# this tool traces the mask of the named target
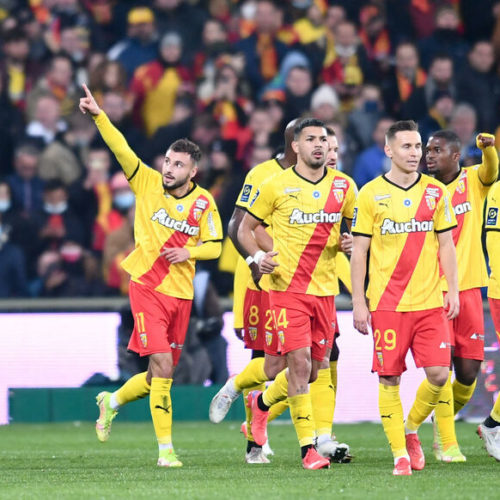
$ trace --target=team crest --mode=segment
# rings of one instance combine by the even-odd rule
[[[336,199],[338,203],[342,203],[344,199],[344,191],[341,189],[333,189],[333,192]]]
[[[277,332],[279,333],[278,334],[279,341],[283,346],[285,343],[284,332],[281,330]]]
[[[257,328],[255,327],[249,327],[249,335],[251,340],[254,341],[256,340],[257,336]]]
[[[465,183],[463,179],[460,179],[457,185],[456,191],[461,194],[463,194],[465,191]]]
[[[147,346],[147,334],[145,333],[141,333],[140,335],[140,339],[143,346],[145,349]]]
[[[272,332],[266,331],[266,345],[269,346],[272,344],[273,336]]]
[[[434,197],[432,196],[426,196],[425,198],[427,205],[430,210],[434,210],[436,206],[436,201]]]
[[[382,352],[377,351],[376,353],[380,367],[383,367],[383,357]]]
[[[202,209],[198,208],[194,208],[193,211],[193,216],[196,221],[199,221],[201,218],[203,211]]]
[[[200,198],[197,198],[195,202],[195,207],[200,209],[203,211],[207,208],[208,204],[208,201],[204,199]]]

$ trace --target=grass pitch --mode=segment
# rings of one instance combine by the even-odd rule
[[[157,450],[151,423],[121,423],[118,416],[114,423],[110,440],[104,444],[97,442],[92,423],[28,425],[20,424],[0,427],[0,498],[19,499],[143,499],[163,498],[178,499],[326,499],[338,497],[345,499],[442,499],[446,498],[473,499],[500,499],[500,464],[486,454],[472,424],[457,423],[457,432],[462,450],[467,457],[466,464],[443,464],[436,461],[431,453],[432,427],[426,423],[419,432],[427,459],[426,468],[410,477],[393,477],[390,452],[380,424],[336,425],[335,430],[339,439],[350,444],[355,458],[351,464],[333,465],[331,470],[307,471],[302,469],[294,430],[291,425],[270,425],[269,436],[275,454],[270,465],[247,465],[244,461],[244,439],[239,432],[239,424],[231,422],[214,425],[207,422],[174,423],[174,441],[177,452],[184,464],[184,468],[168,470],[156,467]]]

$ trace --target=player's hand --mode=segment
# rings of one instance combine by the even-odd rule
[[[458,316],[460,308],[459,297],[458,293],[453,293],[447,292],[444,297],[444,308],[448,319],[451,320]]]
[[[180,263],[187,261],[190,257],[190,253],[186,248],[178,247],[174,247],[172,248],[167,248],[162,251],[159,255],[166,258],[171,264],[175,264]]]
[[[280,264],[273,259],[279,253],[275,251],[271,251],[266,253],[261,259],[259,263],[259,270],[264,274],[268,274],[272,273],[277,266]]]
[[[476,138],[476,144],[478,148],[482,150],[486,148],[487,147],[494,146],[495,144],[495,136],[491,134],[485,133],[480,133]]]
[[[367,335],[369,332],[369,326],[371,326],[371,318],[370,313],[367,306],[365,302],[353,306],[353,324],[356,330],[357,330],[364,335]]]
[[[86,96],[80,99],[79,107],[80,111],[84,114],[88,111],[91,115],[96,116],[101,113],[101,109],[97,104],[92,94],[88,88],[86,84],[81,84],[85,92]]]
[[[261,272],[257,263],[253,262],[252,262],[249,267],[250,267],[252,278],[254,283],[258,289],[259,290],[261,290],[259,283],[263,273]]]
[[[234,330],[235,334],[238,339],[243,340],[243,329],[241,328],[234,328]]]
[[[341,236],[339,241],[339,245],[341,250],[348,255],[351,255],[352,253],[353,242],[353,238],[352,234],[344,232]]]

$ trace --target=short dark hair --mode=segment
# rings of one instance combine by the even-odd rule
[[[433,138],[443,139],[446,143],[450,145],[455,152],[460,151],[462,145],[460,140],[457,134],[453,131],[449,129],[443,129],[445,130],[440,130],[430,135]]]
[[[390,140],[394,138],[397,132],[404,131],[418,131],[418,125],[415,121],[411,120],[402,120],[396,122],[390,126],[386,133],[386,140]]]
[[[326,129],[324,122],[318,119],[314,118],[305,118],[297,123],[294,129],[294,140],[296,141],[299,137],[303,129],[309,127],[322,127]]]
[[[336,134],[333,128],[329,126],[326,126],[327,135],[331,137],[332,136],[336,136]]]
[[[186,138],[182,138],[175,141],[170,145],[169,149],[175,152],[179,152],[186,153],[190,155],[194,163],[197,164],[201,159],[201,151],[198,145],[191,141]]]
[[[57,178],[52,178],[54,179],[49,179],[45,184],[43,190],[44,193],[48,192],[52,192],[61,189],[65,191],[67,194],[67,188],[63,181]]]

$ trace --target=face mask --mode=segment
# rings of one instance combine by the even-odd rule
[[[373,101],[367,100],[369,101],[365,101],[364,106],[364,110],[367,112],[376,112],[378,109],[378,103],[377,101]]]
[[[11,206],[11,200],[9,199],[4,199],[0,200],[0,213],[3,213],[9,210]]]
[[[135,200],[135,195],[131,191],[116,194],[113,198],[113,202],[117,209],[121,210],[125,210],[129,208],[134,204]]]
[[[60,251],[60,255],[64,262],[70,263],[74,263],[80,260],[82,253],[82,249],[77,246],[63,246]]]
[[[48,213],[52,215],[59,215],[63,213],[67,210],[68,205],[67,202],[63,201],[55,204],[45,203],[44,206],[44,210]]]

